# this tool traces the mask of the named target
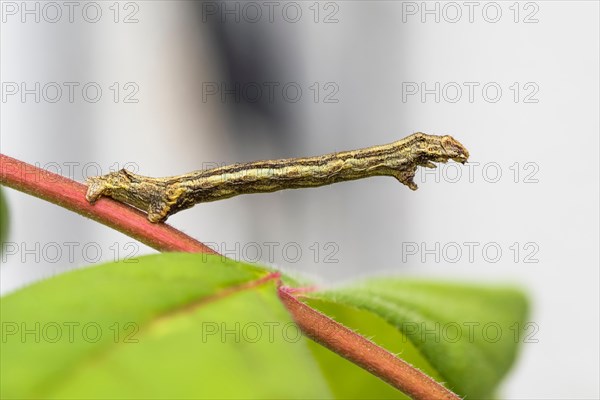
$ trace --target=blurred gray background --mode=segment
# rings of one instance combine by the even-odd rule
[[[170,218],[169,223],[230,257],[244,261],[265,263],[310,275],[324,284],[337,284],[363,276],[381,274],[515,283],[527,289],[533,299],[531,343],[524,343],[521,358],[502,388],[502,399],[598,398],[599,354],[599,214],[599,4],[591,1],[477,2],[473,3],[361,1],[311,2],[178,2],[154,1],[79,3],[72,9],[41,2],[2,2],[1,38],[1,152],[78,180],[124,167],[148,176],[167,176],[234,162],[321,154],[391,142],[417,131],[453,135],[471,151],[470,165],[449,164],[434,171],[417,171],[419,190],[414,193],[391,178],[379,177],[321,188],[245,196],[197,206]],[[5,294],[34,281],[97,262],[155,253],[125,236],[53,205],[6,188],[12,227],[0,270],[0,293]]]

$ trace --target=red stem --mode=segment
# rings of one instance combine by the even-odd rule
[[[19,190],[63,207],[115,229],[159,251],[174,251],[208,253],[215,253],[211,248],[164,223],[151,224],[147,220],[145,214],[134,208],[107,198],[101,198],[92,206],[85,198],[87,186],[64,177],[4,155],[0,153],[0,184]]]
[[[279,292],[279,297],[290,312],[301,329],[307,336],[395,387],[412,398],[419,400],[446,399],[461,400],[458,396],[422,372],[386,350],[300,301],[289,292],[288,288],[280,287]]]
[[[85,198],[86,186],[64,177],[1,154],[0,155],[0,184],[19,190],[63,207],[115,229],[159,251],[178,251],[194,253],[216,253],[207,246],[164,223],[150,223],[141,211],[108,198],[101,198],[92,206]],[[280,298],[302,330],[312,339],[361,367],[415,399],[452,399],[456,400],[460,398],[422,372],[377,345],[303,303],[293,296],[293,289],[281,287],[279,291]]]

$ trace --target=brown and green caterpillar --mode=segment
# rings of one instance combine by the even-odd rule
[[[401,140],[389,144],[348,151],[339,152],[313,157],[258,161],[247,163],[234,164],[208,170],[201,170],[178,176],[159,178],[146,177],[134,174],[124,169],[101,176],[88,178],[87,200],[93,204],[100,196],[107,196],[147,212],[149,221],[154,222],[164,221],[171,215],[200,203],[224,199],[244,194],[273,192],[281,190],[314,187],[375,176],[392,176],[413,190],[418,189],[413,179],[418,166],[436,168],[434,162],[446,162],[451,159],[464,164],[469,156],[467,149],[451,136],[439,136],[416,133]]]

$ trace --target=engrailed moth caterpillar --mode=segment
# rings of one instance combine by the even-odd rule
[[[389,144],[313,157],[258,161],[240,164],[234,164],[208,170],[195,171],[184,175],[162,178],[154,178],[137,175],[124,169],[101,176],[88,178],[87,200],[92,204],[101,196],[107,196],[147,212],[149,222],[165,221],[167,217],[198,203],[224,199],[243,194],[272,192],[280,190],[323,186],[339,182],[384,175],[392,176],[413,190],[418,189],[413,180],[417,166],[436,168],[434,162],[446,162],[450,159],[462,163],[467,161],[469,154],[465,147],[451,136],[439,136],[416,133],[401,140]]]

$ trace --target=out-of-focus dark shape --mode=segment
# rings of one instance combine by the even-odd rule
[[[218,55],[217,63],[220,76],[212,82],[205,82],[203,89],[210,93],[213,101],[220,102],[228,109],[232,125],[230,130],[238,143],[247,144],[268,140],[272,146],[287,148],[290,144],[293,124],[291,107],[298,105],[286,102],[282,95],[282,87],[288,83],[296,81],[298,74],[297,66],[301,57],[296,50],[298,46],[288,29],[284,29],[276,22],[272,22],[267,18],[261,18],[254,23],[244,17],[242,2],[219,2],[205,1],[196,3],[198,19],[202,34],[209,33],[214,53]]]

